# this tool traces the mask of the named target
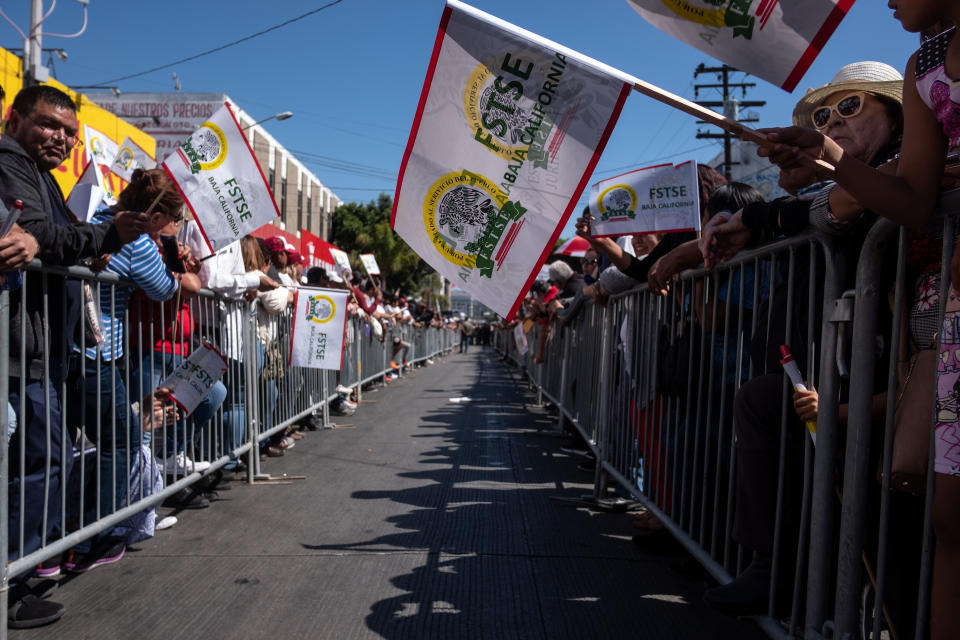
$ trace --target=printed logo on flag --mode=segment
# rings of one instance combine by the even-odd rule
[[[597,205],[601,221],[630,220],[635,219],[638,202],[637,194],[631,186],[626,184],[616,184],[605,189],[599,196]]]
[[[306,308],[306,320],[320,324],[325,324],[335,317],[336,313],[336,305],[332,298],[326,295],[321,294],[314,296],[309,296]]]
[[[554,61],[528,51],[512,53],[507,52],[476,67],[468,78],[464,93],[464,113],[475,140],[505,160],[522,163],[529,152],[536,157],[535,166],[547,167],[547,156],[544,152],[544,147],[553,127],[553,122],[544,109],[559,91],[566,62],[560,53]]]
[[[754,0],[662,0],[664,5],[671,9],[675,14],[684,19],[707,27],[732,29],[733,37],[752,38],[755,25],[755,16],[749,13]],[[768,6],[771,12],[777,1],[764,0],[761,4],[765,11]],[[761,30],[766,21],[764,20],[760,26]]]
[[[698,175],[695,162],[691,161],[677,165],[667,164],[638,169],[598,182],[592,186],[589,204],[589,209],[594,218],[592,233],[598,237],[637,233],[662,233],[700,229],[700,223]]]
[[[300,287],[297,292],[294,307],[294,315],[290,341],[289,364],[293,366],[339,370],[342,363],[342,353],[345,342],[346,312],[348,293],[341,290],[332,290],[309,287]]]
[[[479,174],[463,171],[449,173],[437,180],[429,191],[423,210],[426,230],[435,248],[448,261],[461,268],[461,276],[468,280],[472,270],[477,268],[480,276],[490,278],[508,253],[523,223],[522,217],[526,210],[520,204],[507,201],[507,196],[489,179]],[[501,239],[506,240],[498,251]]]
[[[227,138],[221,128],[211,121],[207,121],[178,148],[178,154],[193,174],[197,174],[201,170],[209,171],[215,169],[221,165],[227,156],[228,150]]]

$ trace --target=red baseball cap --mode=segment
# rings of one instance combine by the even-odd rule
[[[273,236],[265,240],[264,243],[265,248],[274,253],[285,251],[286,244],[283,238],[279,236]]]
[[[303,259],[301,255],[297,250],[293,249],[286,250],[288,258],[288,263],[293,265],[298,264],[303,264]]]

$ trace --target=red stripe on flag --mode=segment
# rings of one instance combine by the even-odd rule
[[[348,297],[344,297],[343,306],[344,306],[343,313],[343,330],[341,338],[341,344],[340,361],[338,365],[338,370],[342,370],[343,355],[345,348],[345,337],[347,328],[346,324],[348,320],[347,315],[347,311],[346,307],[348,304]]]
[[[190,210],[192,215],[211,254],[215,252],[199,219],[192,204],[176,180],[164,161],[161,165],[182,198]]]
[[[757,9],[755,13],[756,16],[762,16],[765,10],[768,6],[771,0],[762,0]]]
[[[407,146],[404,153],[398,177],[391,217],[391,228],[395,228],[395,219],[399,201],[399,196],[407,164],[416,140],[426,102],[431,86],[439,55],[441,50],[446,30],[452,11],[448,5],[443,12],[437,36],[418,105]]]
[[[502,258],[506,256],[525,222],[525,219],[513,224],[500,248],[494,258],[495,262],[500,262]],[[496,271],[499,271],[500,267],[499,265]]]
[[[257,168],[263,182],[271,196],[270,200],[274,206],[276,217],[280,217],[279,209],[265,175],[262,170],[251,146],[240,124],[232,110],[228,102],[224,102],[234,122],[241,137],[244,141],[247,148],[254,163]]]
[[[767,22],[771,16],[779,0],[775,0],[770,6],[768,10],[761,18],[761,22],[760,29],[762,30]]]
[[[781,87],[788,92],[792,92],[808,69],[823,47],[853,4],[855,0],[839,0],[810,44],[798,62]]]
[[[538,274],[542,266],[553,250],[556,241],[566,224],[590,178],[621,113],[624,104],[633,89],[633,85],[624,83],[623,87],[604,131],[599,140],[592,157],[559,222],[529,276],[525,284],[507,315],[506,320],[511,320],[522,303],[524,297]]]
[[[596,238],[604,237],[604,238],[608,237],[612,238],[627,235],[631,235],[635,236],[657,234],[665,234],[683,232],[692,232],[697,230],[692,227],[687,227],[683,228],[657,230],[637,231],[625,233],[620,233],[600,235],[592,235]]]
[[[298,313],[297,312],[297,306],[300,292],[300,288],[298,287],[295,292],[295,298],[293,302],[293,316],[292,320],[290,344],[288,359],[288,367],[292,366],[292,355],[294,351],[294,342],[296,322]]]

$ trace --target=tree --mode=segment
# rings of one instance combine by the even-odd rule
[[[381,269],[383,282],[387,291],[398,288],[408,293],[419,290],[424,279],[435,272],[389,227],[392,208],[392,197],[382,192],[378,198],[365,204],[351,203],[342,204],[332,214],[330,241],[348,253],[355,268],[360,268],[359,253],[374,253]]]

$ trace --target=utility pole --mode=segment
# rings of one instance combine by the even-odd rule
[[[694,84],[695,98],[699,96],[699,89],[722,89],[722,101],[695,101],[699,105],[707,107],[721,107],[725,116],[740,122],[757,122],[758,118],[754,117],[740,118],[740,107],[761,107],[765,105],[766,101],[755,101],[739,100],[733,96],[731,90],[740,89],[745,99],[747,88],[755,87],[757,83],[747,82],[730,82],[730,74],[740,72],[736,69],[726,64],[716,67],[706,67],[702,62],[696,69],[694,73],[695,79],[702,74],[716,74],[718,83],[712,84]],[[696,139],[722,139],[724,143],[724,175],[728,180],[732,180],[732,167],[735,163],[732,159],[732,134],[728,132],[718,133],[697,131]],[[699,120],[697,124],[708,124]]]
[[[30,24],[24,44],[24,68],[25,84],[29,85],[38,84],[49,80],[49,70],[42,65],[42,40],[40,27],[43,17],[41,0],[31,0],[30,13]]]

